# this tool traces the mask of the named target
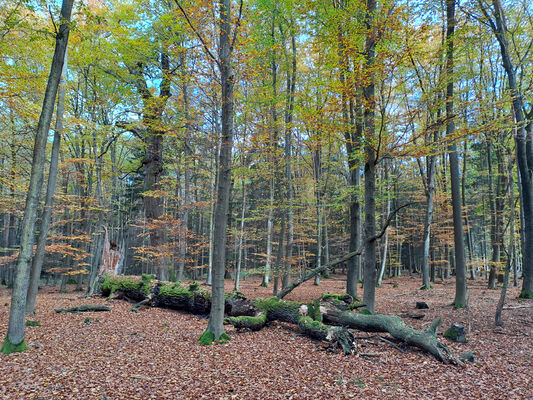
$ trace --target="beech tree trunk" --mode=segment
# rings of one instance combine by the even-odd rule
[[[526,126],[531,126],[524,112],[524,101],[517,83],[515,69],[510,57],[510,52],[506,34],[507,30],[500,0],[492,0],[493,16],[489,15],[484,5],[480,4],[482,10],[487,18],[491,28],[499,42],[503,65],[508,79],[508,86],[511,93],[512,106],[516,124],[516,134],[515,138],[516,158],[520,175],[521,208],[523,212],[524,221],[522,255],[523,275],[523,285],[520,297],[533,297],[533,180],[532,176],[533,168],[533,146],[530,136],[531,132],[527,132]]]
[[[449,146],[450,169],[452,200],[455,254],[456,286],[456,290],[454,304],[457,307],[463,307],[467,306],[466,270],[462,211],[461,202],[459,165],[456,144],[453,140]],[[446,94],[446,118],[448,122],[446,126],[446,133],[447,137],[453,137],[455,130],[453,103],[454,89],[454,81],[453,77],[454,65],[454,58],[453,47],[454,43],[455,17],[455,0],[446,0],[446,13],[447,19],[446,42],[446,77],[447,81]]]
[[[226,236],[227,216],[229,209],[229,203],[231,183],[231,153],[233,145],[233,108],[234,104],[233,95],[234,80],[231,62],[231,0],[219,0],[219,26],[220,32],[219,63],[222,93],[221,102],[222,106],[221,121],[221,131],[222,139],[220,152],[217,193],[217,199],[215,208],[214,221],[213,266],[212,303],[207,329],[218,340],[224,332],[223,324],[224,318],[224,285],[226,246]]]
[[[44,259],[45,249],[48,233],[51,223],[52,212],[58,172],[58,166],[61,138],[63,131],[63,120],[66,85],[65,79],[67,66],[67,50],[65,50],[65,59],[58,89],[56,113],[56,122],[50,162],[49,173],[44,208],[41,219],[41,228],[39,234],[36,251],[32,261],[31,271],[26,303],[26,314],[33,314],[35,311],[35,304],[39,286],[42,267]]]
[[[367,0],[366,18],[366,22],[370,28],[368,31],[365,44],[366,53],[366,59],[364,68],[367,74],[366,79],[367,83],[363,90],[365,103],[364,110],[365,140],[365,153],[366,157],[364,174],[365,178],[365,203],[364,207],[365,211],[365,245],[364,274],[363,283],[364,287],[363,302],[369,312],[374,313],[375,307],[376,263],[376,241],[370,239],[375,236],[376,232],[375,203],[375,182],[376,152],[374,140],[375,136],[375,78],[374,76],[375,50],[377,34],[377,29],[374,22],[374,17],[377,7],[376,0]]]
[[[27,349],[24,339],[25,333],[25,316],[27,293],[29,281],[30,262],[33,250],[35,222],[43,174],[46,152],[46,144],[58,88],[63,67],[70,29],[70,19],[72,10],[73,0],[64,0],[61,9],[61,24],[57,33],[54,53],[35,139],[30,180],[24,212],[20,249],[17,265],[16,276],[14,281],[10,311],[9,323],[7,335],[0,352],[9,353]]]

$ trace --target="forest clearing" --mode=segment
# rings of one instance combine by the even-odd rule
[[[518,300],[519,289],[511,288],[507,306],[512,308],[504,311],[505,327],[494,329],[493,320],[499,292],[487,289],[481,282],[470,285],[470,309],[452,308],[453,281],[437,282],[431,292],[419,290],[418,279],[406,276],[387,280],[377,291],[380,301],[376,311],[401,315],[415,311],[415,301],[425,301],[429,306],[422,320],[407,319],[416,329],[426,326],[438,315],[444,319],[438,337],[453,323],[462,323],[467,329],[467,343],[457,343],[443,339],[457,353],[475,351],[475,362],[456,366],[446,365],[413,348],[401,346],[402,352],[377,338],[357,339],[356,354],[344,356],[341,351],[327,352],[321,343],[303,336],[291,324],[275,323],[258,332],[236,332],[228,327],[231,341],[213,346],[201,346],[197,342],[207,323],[207,319],[178,312],[157,308],[143,308],[137,313],[130,312],[131,304],[121,300],[106,301],[102,297],[83,298],[69,286],[69,293],[59,293],[56,288],[45,288],[37,303],[37,314],[29,319],[41,321],[41,326],[28,328],[27,341],[32,350],[3,357],[0,366],[0,397],[7,399],[238,399],[347,399],[351,398],[422,399],[532,399],[533,383],[531,371],[533,342],[533,312],[531,308],[514,308],[528,303]],[[344,276],[334,275],[318,287],[309,282],[288,295],[289,300],[308,302],[325,292],[342,293]],[[78,306],[82,304],[104,304],[111,307],[112,312],[68,314],[55,313],[54,308]],[[248,298],[271,296],[270,290],[259,287],[260,279],[243,280],[241,289]],[[7,324],[8,306],[0,309],[0,324]],[[9,292],[2,288],[0,296],[1,303],[9,301]],[[367,337],[373,334],[357,331],[356,336]],[[226,289],[232,290],[229,280]]]

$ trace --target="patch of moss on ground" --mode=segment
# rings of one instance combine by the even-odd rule
[[[455,302],[454,302],[451,304],[455,307],[453,308],[459,309],[464,308],[467,306],[461,303]]]
[[[370,311],[366,309],[362,309],[358,312],[361,314],[366,315],[372,315],[372,311],[371,313]]]
[[[41,326],[41,322],[39,321],[35,321],[27,320],[25,323],[26,326],[32,327]]]
[[[533,299],[533,292],[529,292],[525,291],[527,292],[521,292],[519,296],[519,298],[526,299]]]

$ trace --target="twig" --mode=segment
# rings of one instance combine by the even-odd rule
[[[401,348],[389,340],[379,335],[375,335],[382,341],[390,345],[401,352],[405,352],[405,350]]]

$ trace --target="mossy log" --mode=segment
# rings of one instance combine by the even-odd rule
[[[57,313],[68,313],[89,312],[96,312],[111,311],[110,307],[106,306],[96,305],[85,305],[83,306],[74,307],[68,308],[63,308],[55,309],[56,314]]]
[[[345,326],[368,332],[387,332],[393,337],[408,344],[419,348],[432,355],[438,360],[444,363],[456,363],[456,360],[446,345],[439,341],[436,337],[436,331],[441,322],[440,318],[435,319],[429,328],[425,331],[418,331],[407,325],[400,317],[393,315],[384,315],[380,314],[368,315],[355,313],[348,311],[339,311],[329,310],[323,316],[323,320],[328,323]]]
[[[407,326],[400,317],[392,315],[366,315],[352,312],[360,306],[351,296],[327,294],[309,304],[281,300],[277,297],[251,300],[247,299],[239,292],[227,293],[225,310],[227,317],[225,322],[232,325],[239,330],[246,329],[254,331],[260,330],[271,321],[285,322],[297,325],[303,334],[311,338],[327,342],[342,348],[345,354],[353,353],[355,346],[354,337],[347,328],[353,328],[364,331],[387,332],[397,339],[428,352],[444,363],[455,362],[455,359],[446,346],[436,339],[436,331],[441,319],[436,319],[427,331],[419,331]],[[211,305],[211,294],[194,282],[187,286],[180,283],[157,282],[145,276],[141,279],[129,277],[110,277],[110,282],[102,282],[102,294],[108,296],[112,293],[121,292],[128,300],[133,293],[143,297],[138,301],[151,306],[174,309],[201,315],[208,315]]]

